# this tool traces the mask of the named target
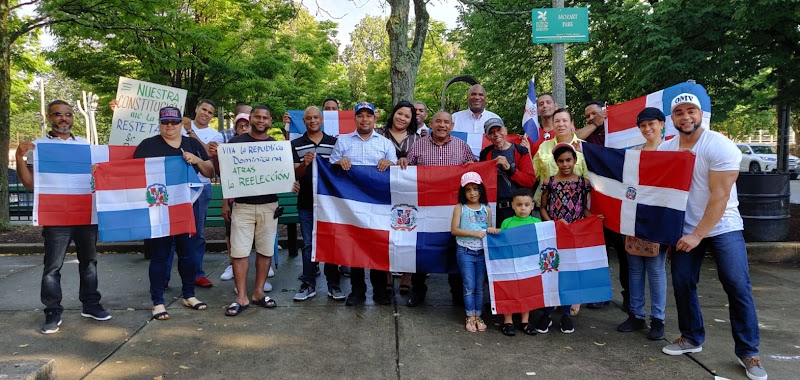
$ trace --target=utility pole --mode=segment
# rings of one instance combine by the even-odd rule
[[[566,107],[565,71],[565,43],[557,43],[552,45],[552,71],[553,93],[553,97],[560,107]],[[553,0],[552,3],[554,8],[564,8],[564,0]]]

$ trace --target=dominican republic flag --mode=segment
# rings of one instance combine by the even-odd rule
[[[612,298],[610,274],[601,220],[594,216],[568,224],[562,221],[549,221],[507,229],[496,235],[487,234],[485,240],[485,254],[493,314],[503,314],[524,312],[545,307],[607,301]]]
[[[177,235],[184,233],[194,234],[196,231],[192,203],[199,197],[203,187],[193,167],[187,164],[181,156],[171,156],[118,161],[99,164],[94,174],[95,180],[99,236],[100,241],[131,241]]]
[[[346,111],[322,111],[323,115],[323,132],[334,137],[355,131],[356,127],[354,118],[354,114],[352,110]],[[306,132],[306,128],[303,119],[304,110],[292,110],[288,111],[291,117],[290,130],[290,140],[293,140],[301,136]]]
[[[591,211],[597,215],[604,214],[604,224],[607,228],[619,233],[669,245],[675,245],[682,235],[682,230],[695,159],[691,152],[670,152],[629,150],[606,148],[591,144],[583,144],[583,152],[589,172],[589,178],[593,187],[591,198]]]
[[[664,133],[666,139],[670,139],[678,133],[673,124],[671,117],[670,102],[678,95],[682,93],[690,93],[696,95],[701,103],[703,114],[702,126],[710,130],[711,108],[711,100],[703,86],[692,82],[684,82],[659,91],[616,105],[607,107],[606,134],[605,147],[620,148],[624,149],[645,143],[645,139],[641,134],[636,123],[637,114],[647,107],[654,107],[662,110],[666,118]]]
[[[94,192],[91,165],[99,163],[132,158],[136,146],[118,146],[48,143],[36,143],[34,151],[34,198],[33,225],[44,226],[64,226],[97,224],[97,218],[94,206]]]
[[[394,165],[382,173],[374,166],[353,166],[347,172],[321,158],[314,162],[314,226],[312,252],[312,261],[388,271],[445,273],[458,271],[455,259],[455,243],[449,229],[462,174],[471,171],[479,173],[485,183],[490,208],[496,204],[497,174],[495,161],[491,161],[471,164],[467,166],[410,166],[404,170]]]
[[[537,97],[535,89],[535,79],[532,77],[529,83],[524,113],[522,119],[522,128],[530,140],[536,142],[539,138],[539,127],[537,122],[538,114],[538,110]]]

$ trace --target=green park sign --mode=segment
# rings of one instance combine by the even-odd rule
[[[556,43],[579,42],[589,42],[588,17],[588,8],[583,7],[581,8],[541,8],[532,10],[532,39],[533,43]]]

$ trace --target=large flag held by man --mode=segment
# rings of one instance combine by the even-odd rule
[[[321,159],[314,162],[314,225],[312,255],[313,261],[388,271],[444,273],[455,270],[454,241],[450,233],[451,217],[457,198],[460,176],[467,171],[474,171],[480,174],[486,187],[490,207],[496,203],[497,175],[495,161],[477,163],[466,166],[409,166],[406,170],[394,165],[382,173],[373,166],[352,166],[348,172]]]
[[[170,236],[185,233],[193,234],[196,232],[192,204],[200,195],[203,186],[194,169],[179,156],[170,156],[109,162],[97,165],[94,175],[95,181],[99,236],[100,241],[129,241]]]
[[[624,149],[645,143],[645,139],[641,134],[636,123],[637,114],[646,107],[652,107],[660,109],[666,117],[666,122],[664,130],[665,137],[668,139],[678,134],[670,117],[671,111],[669,102],[676,96],[682,93],[688,93],[696,95],[700,101],[703,111],[702,127],[710,130],[711,106],[710,98],[702,85],[691,82],[684,82],[617,105],[609,106],[607,110],[606,135],[605,146],[612,148],[620,148]]]
[[[673,246],[682,235],[682,229],[694,164],[694,155],[689,152],[668,152],[629,150],[606,148],[591,144],[582,144],[583,151],[593,188],[591,200],[591,211],[597,215],[604,215],[604,225],[615,232]]]
[[[75,144],[39,143],[34,150],[34,196],[33,225],[46,226],[63,226],[97,224],[91,166],[98,163],[132,158],[136,147],[132,146],[83,145]]]
[[[491,300],[492,314],[503,314],[524,312],[545,307],[607,301],[612,298],[611,282],[601,220],[596,216],[567,224],[562,221],[554,222],[550,221],[512,228],[495,235],[487,234],[485,240],[487,249],[485,253]]]
[[[355,131],[356,128],[353,110],[347,110],[345,111],[322,111],[323,117],[323,132],[334,137]],[[303,119],[304,110],[288,110],[291,119],[289,131],[290,135],[290,140],[300,137],[306,132],[306,128]]]

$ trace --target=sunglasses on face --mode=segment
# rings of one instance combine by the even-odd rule
[[[164,125],[178,125],[182,123],[182,121],[178,120],[167,120],[159,122]]]
[[[69,118],[73,117],[73,113],[67,112],[69,113],[54,112],[50,114],[50,116],[61,117],[63,116]]]

